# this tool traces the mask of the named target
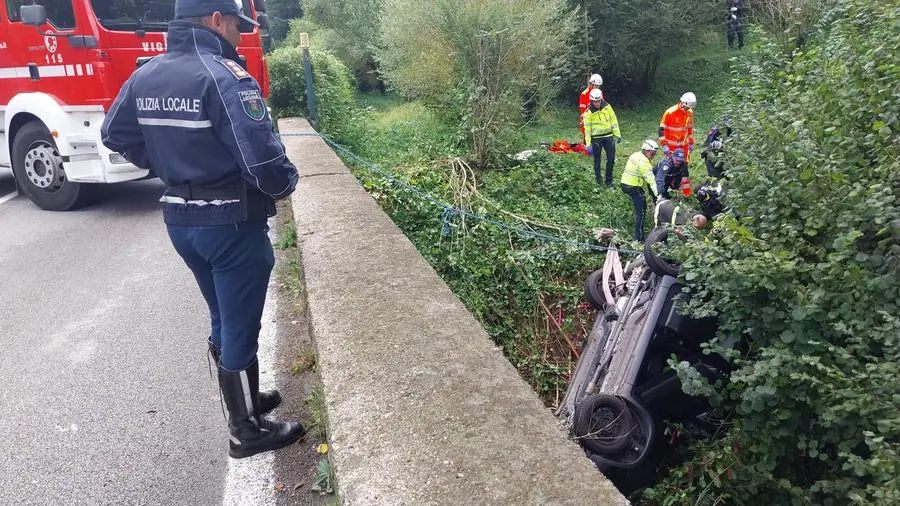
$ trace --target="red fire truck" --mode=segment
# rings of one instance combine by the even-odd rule
[[[95,184],[119,182],[153,177],[152,173],[134,166],[102,145],[99,130],[105,115],[121,87],[135,69],[156,55],[165,51],[167,23],[174,16],[174,0],[0,0],[0,149],[0,166],[12,167],[19,192],[27,196],[41,209],[63,211],[85,205]],[[268,94],[268,74],[262,46],[262,33],[255,26],[252,31],[243,34],[238,51],[247,70],[257,79],[266,98]],[[265,29],[267,25],[264,0],[234,0]],[[44,9],[32,8],[39,3]]]

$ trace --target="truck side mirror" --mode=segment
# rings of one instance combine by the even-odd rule
[[[36,4],[32,5],[20,5],[20,18],[24,24],[40,27],[47,22],[47,15],[45,7],[43,5]]]
[[[266,14],[260,13],[261,14],[257,14],[257,18],[256,20],[259,24],[260,25],[260,29],[268,30],[269,28],[268,16]]]
[[[255,10],[258,12],[266,12],[266,5],[265,0],[255,0],[254,3]]]

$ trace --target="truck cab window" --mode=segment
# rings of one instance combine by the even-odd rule
[[[72,0],[40,0],[36,2],[29,0],[7,0],[7,11],[10,21],[15,22],[20,21],[19,8],[22,5],[29,5],[35,3],[42,5],[46,8],[49,23],[59,29],[75,29],[75,16],[73,8]]]
[[[90,0],[95,15],[102,26],[109,30],[126,31],[142,30],[147,31],[166,31],[168,22],[174,19],[174,6],[175,0]],[[250,0],[234,0],[238,7],[242,6],[244,13],[250,13]]]

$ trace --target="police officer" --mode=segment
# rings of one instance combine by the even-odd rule
[[[655,177],[658,198],[670,199],[669,189],[679,189],[683,178],[688,176],[688,170],[685,158],[685,151],[681,148],[676,148],[673,152],[664,158],[653,170]]]
[[[276,422],[261,416],[281,403],[277,391],[259,392],[258,332],[275,255],[268,237],[267,219],[275,214],[274,201],[288,197],[295,189],[299,173],[286,156],[283,144],[275,137],[258,82],[242,67],[236,50],[243,28],[256,23],[243,15],[235,0],[175,0],[175,20],[168,26],[168,52],[151,60],[135,71],[119,92],[101,128],[103,144],[139,167],[152,169],[167,186],[161,201],[168,234],[176,251],[192,271],[209,308],[211,318],[210,351],[218,365],[218,378],[228,412],[231,457],[241,458],[290,445],[306,432],[299,422]]]

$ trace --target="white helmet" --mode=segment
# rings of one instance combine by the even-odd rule
[[[589,78],[589,83],[596,86],[601,86],[603,83],[602,77],[598,74],[594,74]]]
[[[601,90],[595,88],[590,91],[589,96],[589,97],[591,101],[599,101],[603,99],[603,95]]]
[[[686,107],[691,108],[695,108],[697,100],[695,94],[691,92],[687,92],[681,96],[680,100]]]
[[[658,144],[654,141],[649,139],[644,141],[641,147],[642,152],[643,151],[654,151],[654,152],[658,151]]]

